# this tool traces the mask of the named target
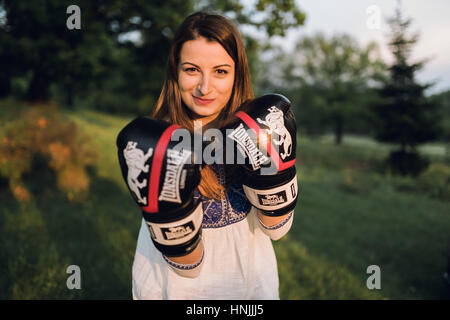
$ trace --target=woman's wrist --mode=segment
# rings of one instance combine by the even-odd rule
[[[271,217],[265,216],[260,212],[258,210],[258,219],[261,226],[262,231],[267,235],[273,240],[278,240],[286,234],[290,229],[292,225],[294,211],[289,212],[285,215],[278,217]],[[266,220],[265,222],[262,220]]]
[[[164,256],[165,259],[177,264],[190,265],[194,264],[200,261],[203,255],[203,248],[202,241],[201,239],[195,249],[191,252],[183,256],[177,257],[168,257]]]
[[[292,213],[292,211],[284,215],[280,216],[269,216],[265,215],[259,210],[257,210],[258,214],[258,218],[261,223],[262,223],[264,227],[269,228],[271,228],[283,223],[283,221],[287,220],[287,219]]]
[[[204,252],[202,242],[200,241],[196,248],[190,253],[184,256],[180,257],[173,257],[169,258],[163,255],[164,259],[174,272],[183,277],[190,278],[194,278],[198,277],[202,268],[204,257]]]

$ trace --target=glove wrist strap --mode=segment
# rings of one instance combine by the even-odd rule
[[[188,242],[195,237],[201,227],[203,216],[202,202],[200,200],[198,204],[191,214],[180,220],[174,221],[167,223],[157,223],[146,221],[152,238],[156,242],[164,246],[177,246]]]
[[[290,181],[278,187],[270,189],[257,189],[244,185],[243,186],[244,191],[248,199],[253,206],[263,211],[273,212],[287,207],[296,201],[298,192],[297,176],[295,175]]]

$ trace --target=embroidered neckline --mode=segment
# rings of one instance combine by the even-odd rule
[[[202,196],[198,190],[195,191],[194,196],[194,200],[201,198],[204,213],[202,225],[202,228],[220,228],[240,221],[246,218],[252,206],[246,197],[241,184],[235,184],[225,189],[225,197],[219,200],[211,199]],[[220,183],[225,186],[225,171],[223,165],[214,164],[211,167],[216,174]]]

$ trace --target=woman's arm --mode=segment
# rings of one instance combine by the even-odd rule
[[[196,248],[191,252],[184,256],[178,257],[167,257],[163,255],[164,260],[170,265],[175,272],[181,276],[190,278],[194,278],[198,276],[200,272],[203,262],[204,253],[202,240],[201,239]]]
[[[178,257],[173,257],[167,258],[171,261],[178,264],[194,264],[198,262],[202,258],[203,254],[203,248],[202,241],[201,239],[199,243],[197,246],[193,251],[188,254],[184,256]]]
[[[257,216],[263,231],[266,234],[273,240],[278,240],[284,236],[290,229],[292,225],[293,220],[294,210],[284,215],[277,217],[269,216],[265,215],[257,208]]]

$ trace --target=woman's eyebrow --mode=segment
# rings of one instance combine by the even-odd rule
[[[222,65],[218,65],[213,68],[226,67],[230,67],[231,69],[231,65],[227,64],[220,64]],[[193,63],[189,62],[184,62],[182,63],[181,64],[181,65],[190,64],[200,69],[201,68],[197,65]]]
[[[228,64],[224,64],[216,66],[213,68],[226,67],[224,66],[229,67],[231,68],[232,67]]]

